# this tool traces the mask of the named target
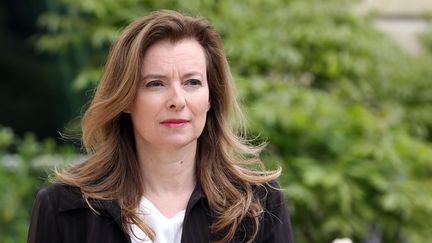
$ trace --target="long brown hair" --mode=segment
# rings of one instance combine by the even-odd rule
[[[82,120],[82,141],[89,155],[87,161],[56,174],[60,181],[80,188],[90,207],[92,206],[88,199],[115,200],[121,208],[123,226],[127,232],[131,233],[130,224],[136,224],[153,240],[155,234],[138,215],[137,208],[143,194],[140,171],[135,149],[135,140],[129,114],[123,112],[134,100],[139,84],[143,57],[147,49],[153,44],[162,40],[169,40],[173,42],[188,38],[198,41],[205,51],[206,57],[211,106],[203,132],[198,140],[197,163],[196,176],[208,200],[209,206],[217,220],[209,227],[214,234],[223,235],[218,242],[226,242],[231,241],[246,219],[253,223],[254,231],[247,237],[250,242],[255,238],[259,228],[259,221],[263,213],[263,207],[254,194],[254,188],[275,179],[280,175],[280,171],[265,171],[259,156],[262,146],[251,146],[244,138],[243,119],[236,96],[233,81],[219,35],[206,19],[189,17],[173,11],[164,10],[155,12],[130,24],[122,33],[110,51],[104,73],[91,103]],[[250,165],[258,165],[254,169],[250,169]]]

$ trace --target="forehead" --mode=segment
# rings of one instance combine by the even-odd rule
[[[149,47],[145,53],[142,65],[142,74],[147,74],[150,72],[170,72],[174,69],[177,71],[200,71],[205,73],[206,69],[206,56],[203,48],[195,39],[184,39],[179,41],[174,42],[167,40],[159,41]]]

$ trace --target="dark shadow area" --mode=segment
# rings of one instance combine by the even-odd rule
[[[81,103],[78,95],[70,91],[70,81],[63,77],[58,64],[58,58],[36,52],[31,40],[38,32],[37,25],[37,16],[45,10],[44,1],[32,0],[16,0],[12,1],[1,1],[0,6],[0,71],[1,75],[0,82],[0,125],[12,127],[17,134],[21,135],[27,132],[35,133],[40,138],[52,137],[59,139],[58,131],[62,130],[67,122],[79,114]]]

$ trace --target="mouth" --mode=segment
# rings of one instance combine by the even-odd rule
[[[163,121],[162,120],[161,124],[167,127],[173,128],[182,127],[186,125],[189,121],[184,119],[168,119]]]

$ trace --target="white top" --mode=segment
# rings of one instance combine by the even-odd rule
[[[185,214],[185,209],[179,212],[170,218],[165,217],[156,207],[152,202],[147,199],[144,196],[140,203],[139,210],[143,217],[146,224],[152,228],[155,233],[155,239],[153,243],[180,243],[181,241],[183,222]],[[134,234],[131,235],[131,239],[132,243],[148,243],[152,242],[146,235],[137,225],[133,224],[132,226],[132,230]]]

